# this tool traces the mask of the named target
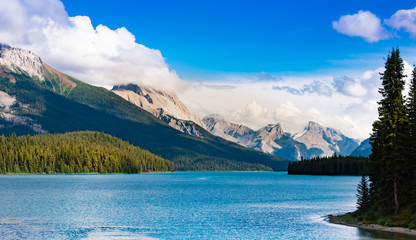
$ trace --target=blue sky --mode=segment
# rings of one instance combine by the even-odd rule
[[[0,42],[33,51],[52,67],[88,83],[110,89],[115,85],[132,83],[175,92],[190,110],[202,118],[207,114],[221,114],[232,122],[243,124],[255,129],[271,124],[280,123],[285,131],[293,133],[301,132],[310,120],[322,125],[339,129],[348,136],[362,140],[370,136],[372,123],[378,118],[377,103],[380,99],[378,90],[386,56],[393,47],[399,47],[405,62],[406,74],[410,76],[413,64],[416,64],[416,2],[407,0],[385,1],[364,0],[338,1],[216,1],[195,1],[149,0],[145,1],[67,0],[0,0]]]
[[[70,16],[85,15],[90,17],[93,25],[104,24],[112,29],[125,27],[136,36],[136,41],[150,48],[160,49],[170,67],[176,70],[179,76],[190,79],[195,78],[213,77],[220,72],[245,73],[256,73],[260,72],[300,74],[346,72],[383,66],[383,58],[392,47],[409,47],[415,44],[415,40],[410,38],[407,33],[400,33],[399,37],[373,43],[369,43],[358,37],[350,37],[339,33],[333,29],[332,22],[337,20],[343,15],[356,13],[360,10],[369,10],[382,20],[391,17],[397,10],[414,8],[414,3],[408,0],[388,1],[275,1],[172,1],[168,0],[138,1],[119,0],[115,1],[99,1],[63,0],[65,7]],[[416,62],[416,57],[408,60]]]

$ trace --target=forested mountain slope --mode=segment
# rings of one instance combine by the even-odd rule
[[[40,58],[33,57],[31,52],[0,45],[0,52],[0,77],[0,134],[16,133],[17,135],[41,133],[61,133],[85,130],[105,132],[174,162],[177,169],[182,170],[286,170],[288,162],[287,160],[249,149],[210,134],[201,127],[198,131],[202,133],[202,138],[198,138],[184,134],[174,129],[144,110],[106,89],[89,85],[56,70],[43,63]],[[17,51],[16,55],[19,60],[14,63],[5,64],[9,58],[4,57],[6,51]],[[37,71],[32,71],[19,63],[33,60],[36,59]]]

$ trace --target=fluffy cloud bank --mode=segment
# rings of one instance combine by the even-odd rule
[[[257,76],[244,76],[238,79],[234,76],[229,77],[235,81],[231,82],[229,80],[206,83],[195,83],[179,96],[191,110],[201,116],[212,113],[217,113],[222,115],[233,122],[246,125],[254,129],[258,129],[268,124],[275,123],[282,124],[284,131],[294,133],[301,132],[309,121],[314,121],[326,126],[332,127],[340,130],[348,136],[363,140],[368,137],[372,130],[372,123],[378,118],[377,103],[381,97],[377,90],[382,86],[379,73],[384,71],[383,67],[372,70],[366,71],[353,76],[321,76],[299,77],[283,76],[277,81],[272,77],[259,83]],[[411,77],[412,66],[405,61],[405,74]],[[229,88],[210,88],[211,85],[220,86],[225,84]],[[408,93],[408,83],[404,91]]]
[[[373,42],[377,42],[383,39],[387,39],[389,36],[384,29],[381,24],[381,20],[375,15],[369,11],[360,11],[356,14],[342,16],[339,20],[332,23],[333,28],[337,31],[343,34],[350,36],[356,36],[364,38],[367,41],[371,43]]]
[[[220,81],[202,82],[190,82],[188,88],[179,93],[180,97],[189,108],[202,117],[207,114],[214,113],[222,114],[234,122],[244,124],[256,129],[271,123],[281,123],[285,131],[298,132],[311,120],[326,126],[334,127],[353,137],[363,139],[371,132],[371,124],[377,117],[377,102],[379,95],[377,91],[380,84],[379,73],[384,69],[377,69],[353,76],[319,76],[295,78],[288,76],[276,76],[264,72],[252,77],[224,79]],[[170,70],[159,50],[149,48],[136,42],[135,36],[125,28],[111,29],[103,25],[93,26],[88,16],[69,16],[61,2],[57,0],[0,0],[0,42],[31,50],[41,56],[43,60],[56,68],[91,84],[110,88],[116,84],[136,83],[145,84],[178,92],[182,87],[183,83],[174,71]],[[388,37],[380,19],[370,12],[361,11],[356,14],[342,17],[333,23],[336,30],[347,35],[362,37],[372,43]],[[412,34],[416,32],[414,14],[413,10],[398,10],[385,24],[391,27],[404,30]],[[9,104],[14,100],[0,96],[0,100]],[[0,108],[8,106],[4,104]]]
[[[384,26],[388,26],[397,31],[401,31],[402,30],[410,34],[411,37],[416,37],[416,8],[412,9],[405,9],[399,10],[393,15],[389,19],[385,19],[382,25],[381,19],[369,11],[363,11],[361,10],[355,14],[341,16],[338,21],[333,21],[332,24],[333,28],[340,33],[350,36],[362,37],[366,41],[371,43],[390,38],[394,34],[389,34]]]
[[[113,30],[103,25],[93,26],[89,17],[85,16],[69,17],[61,1],[55,0],[0,0],[0,41],[15,46],[31,50],[56,68],[93,85],[101,86],[109,88],[116,84],[137,83],[149,85],[170,90],[177,90],[182,88],[182,82],[174,71],[170,70],[159,50],[151,49],[136,42],[135,36],[123,27]]]
[[[400,10],[395,13],[390,19],[386,19],[384,22],[388,25],[395,29],[399,30],[403,30],[411,34],[411,36],[416,37],[416,8],[412,9],[406,10]]]

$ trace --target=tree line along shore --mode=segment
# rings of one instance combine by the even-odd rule
[[[360,176],[368,172],[370,166],[368,157],[342,156],[335,154],[330,157],[320,157],[318,156],[310,159],[298,161],[293,161],[289,162],[288,169],[288,174],[313,175],[351,175]]]
[[[0,136],[0,174],[19,173],[37,174],[72,173],[128,173],[159,172],[174,171],[174,167],[173,163],[153,154],[148,151],[139,148],[119,139],[103,133],[88,131],[82,131],[62,134],[47,134],[31,136],[23,136],[17,137],[14,133],[8,137]]]

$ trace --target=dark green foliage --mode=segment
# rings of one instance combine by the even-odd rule
[[[50,72],[46,70],[44,75],[45,79],[44,84],[50,88],[54,90],[53,91],[57,92],[63,95],[69,95],[69,94],[74,88],[72,87],[61,83],[61,81],[57,73]]]
[[[83,131],[87,130],[103,132],[127,141],[134,145],[152,152],[175,163],[178,170],[286,170],[288,161],[284,159],[243,147],[239,145],[214,136],[201,128],[197,130],[202,133],[202,138],[193,137],[182,133],[170,127],[149,113],[106,89],[89,85],[75,79],[67,77],[78,85],[70,91],[55,91],[48,83],[42,83],[23,74],[12,73],[17,82],[13,84],[6,78],[0,78],[0,90],[4,91],[11,95],[15,96],[20,103],[28,105],[29,108],[13,107],[15,114],[32,119],[50,133],[63,133],[71,131]],[[18,135],[33,134],[33,130],[26,126],[9,124],[6,128],[1,128],[0,133],[8,134],[15,131]]]
[[[369,209],[370,205],[370,196],[369,189],[367,181],[367,178],[364,174],[361,179],[361,181],[358,186],[357,193],[357,207],[358,211],[363,212]]]
[[[411,169],[411,177],[412,179],[410,183],[410,190],[411,188],[410,197],[411,197],[410,202],[412,206],[416,211],[416,66],[413,69],[410,87],[409,94],[407,101],[407,115],[409,123],[409,135],[408,139],[409,161],[409,169]]]
[[[359,208],[354,214],[365,223],[376,223],[381,225],[390,226],[412,227],[416,219],[416,193],[414,189],[416,188],[416,168],[415,164],[416,136],[416,68],[413,72],[409,96],[405,104],[402,94],[404,87],[403,62],[400,56],[398,48],[393,50],[386,60],[385,71],[381,73],[382,87],[379,91],[382,95],[382,99],[379,103],[379,118],[373,123],[373,133],[370,139],[370,143],[372,146],[372,152],[370,156],[371,170],[369,175],[370,185],[370,207],[366,208]],[[361,183],[357,190],[362,189]],[[362,196],[358,195],[358,202]]]
[[[103,133],[86,131],[84,132],[75,132],[63,134],[49,134],[30,136],[21,136],[11,135],[10,137],[0,136],[0,173],[4,174],[7,173],[135,173],[161,171],[173,171],[174,167],[172,163],[147,151],[131,145],[124,141]]]
[[[402,92],[404,88],[403,62],[400,56],[398,49],[394,49],[388,57],[385,66],[385,71],[381,73],[382,87],[379,91],[383,97],[379,104],[379,118],[373,123],[373,133],[370,139],[370,143],[372,146],[372,152],[370,159],[372,166],[370,174],[371,188],[372,197],[376,206],[385,211],[399,213],[402,205],[408,205],[410,171],[409,164],[409,152],[407,142],[409,133],[408,128],[408,120]]]
[[[289,174],[296,174],[319,175],[357,175],[355,176],[366,174],[369,168],[369,159],[366,157],[340,156],[335,154],[334,156],[330,157],[316,157],[309,160],[293,161],[289,162],[288,171]]]

